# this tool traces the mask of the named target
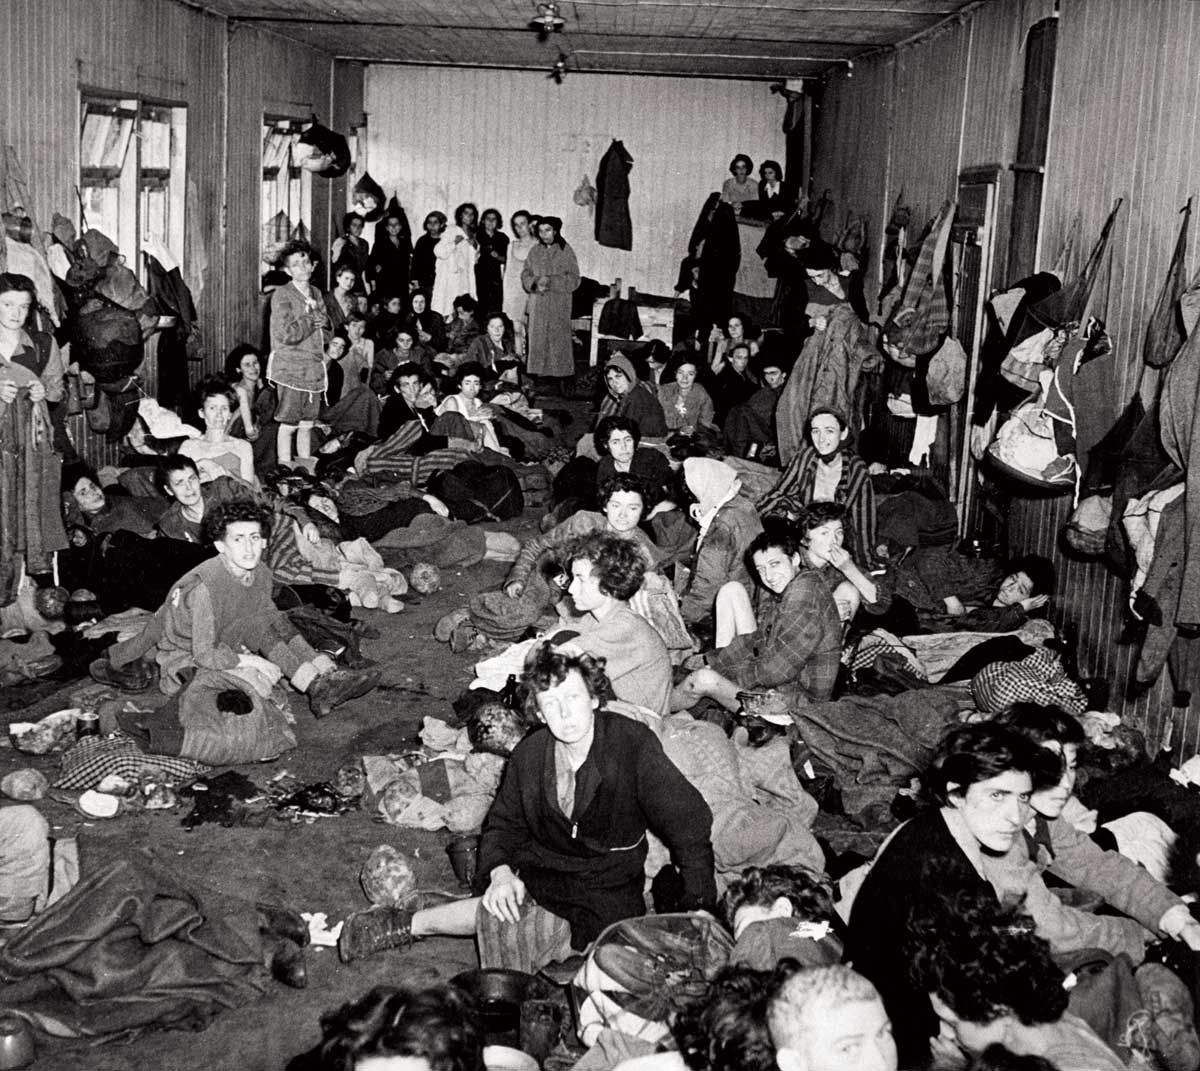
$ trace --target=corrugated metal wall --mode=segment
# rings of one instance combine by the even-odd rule
[[[0,5],[0,145],[12,144],[29,179],[33,214],[44,229],[56,211],[78,223],[79,87],[187,105],[187,184],[184,275],[197,301],[207,362],[192,367],[193,377],[218,367],[233,340],[258,337],[258,237],[261,125],[264,110],[302,116],[329,111],[330,61],[326,55],[274,36],[242,28],[230,35],[230,66],[228,207],[224,172],[226,21],[167,0],[4,0]],[[84,455],[101,464],[114,459],[114,451],[79,424],[77,439]],[[314,182],[314,236],[323,246],[326,232],[325,181]]]
[[[570,74],[557,86],[542,73],[370,66],[366,82],[370,171],[389,195],[396,189],[415,229],[430,210],[451,211],[468,199],[481,208],[498,207],[505,217],[522,207],[562,217],[565,237],[575,250],[583,273],[607,284],[617,277],[649,293],[671,294],[688,238],[706,196],[728,177],[727,164],[738,151],[748,153],[757,165],[765,158],[784,159],[783,104],[764,84],[712,80]],[[633,250],[626,252],[596,245],[591,212],[574,204],[571,196],[585,177],[594,185],[598,164],[613,138],[621,139],[635,160],[630,178]]]
[[[1137,388],[1145,324],[1168,264],[1185,200],[1200,190],[1200,144],[1195,123],[1200,112],[1200,81],[1193,76],[1200,49],[1200,6],[1185,0],[1155,0],[1152,18],[1143,0],[1061,0],[1056,75],[1044,193],[1040,266],[1052,265],[1076,216],[1082,225],[1073,268],[1086,256],[1116,196],[1127,198],[1112,241],[1110,262],[1097,287],[1094,310],[1106,320],[1114,345],[1109,388],[1097,402],[1113,420]],[[1024,36],[1032,24],[1053,14],[1053,0],[995,0],[931,38],[855,65],[852,78],[841,72],[827,83],[818,116],[815,169],[817,189],[829,185],[840,206],[877,214],[903,186],[910,205],[926,197],[918,223],[933,210],[959,168],[1012,163],[1019,123]],[[1051,554],[1060,565],[1056,613],[1080,627],[1084,671],[1113,682],[1114,708],[1135,716],[1157,737],[1170,713],[1171,691],[1165,678],[1136,699],[1124,695],[1137,647],[1119,645],[1126,585],[1099,566],[1065,559],[1058,550],[1061,530],[1070,510],[1070,499],[1015,500],[1009,519],[1012,550]],[[1200,709],[1194,705],[1181,729],[1186,755],[1200,747]],[[1008,215],[1001,211],[993,284],[1003,284]],[[880,143],[881,116],[891,109],[888,137]],[[875,176],[883,158],[888,178],[881,191]],[[1147,375],[1142,395],[1153,398],[1156,383]],[[1001,183],[1002,205],[1012,187],[1006,172]],[[877,285],[878,259],[872,258],[870,284]],[[1199,259],[1194,249],[1188,267],[1193,272]],[[889,85],[896,88],[890,104],[884,94]],[[873,172],[865,178],[856,161]]]

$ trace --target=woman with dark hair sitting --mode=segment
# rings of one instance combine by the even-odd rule
[[[731,162],[728,169],[732,177],[724,180],[720,199],[732,205],[736,214],[740,214],[747,202],[756,202],[759,196],[758,183],[751,177],[753,170],[753,162],[750,157],[743,153],[737,153]]]
[[[458,387],[457,393],[448,396],[437,406],[436,413],[440,416],[451,413],[459,414],[465,419],[476,441],[482,446],[498,453],[509,454],[508,450],[500,444],[493,420],[497,413],[492,406],[481,402],[479,397],[486,374],[484,369],[476,362],[465,362],[456,369],[455,377]]]
[[[1048,944],[1034,935],[1031,921],[1001,907],[990,893],[976,890],[947,891],[945,898],[934,897],[910,918],[906,977],[911,986],[928,999],[941,1027],[932,1049],[943,1058],[979,1053],[998,1042],[1014,1053],[1042,1057],[1060,1071],[1117,1071],[1126,1066],[1083,1020],[1069,1013],[1065,972],[1055,965]]]
[[[447,323],[444,353],[458,357],[465,355],[471,344],[482,332],[478,317],[479,306],[475,298],[469,294],[461,294],[452,301],[452,314]]]
[[[405,321],[413,336],[415,344],[425,347],[432,354],[443,352],[445,348],[445,320],[430,308],[428,294],[423,290],[416,290],[410,295],[408,312]]]
[[[224,369],[225,377],[234,390],[237,401],[237,409],[229,425],[228,434],[233,437],[244,438],[253,445],[255,471],[264,471],[272,465],[275,453],[274,417],[276,402],[275,390],[267,384],[262,375],[262,360],[256,348],[246,343],[233,348],[227,356]]]
[[[701,697],[710,697],[732,712],[741,708],[740,692],[756,689],[783,689],[801,703],[826,701],[831,697],[840,663],[842,628],[832,593],[818,572],[804,560],[799,535],[789,526],[774,524],[751,541],[747,554],[765,594],[759,599],[757,615],[743,586],[736,582],[725,585],[718,594],[716,607],[718,644],[728,629],[726,617],[731,613],[742,629],[725,644],[703,655],[694,656],[685,664],[693,671],[672,691],[671,710],[689,710]]]
[[[907,926],[939,895],[971,895],[996,898],[985,872],[984,855],[1006,853],[1023,833],[1033,791],[1053,783],[1058,774],[1055,758],[1016,733],[994,724],[984,723],[952,729],[941,743],[924,778],[925,792],[934,805],[902,826],[882,847],[853,901],[849,921],[847,949],[849,961],[879,989],[894,1027],[902,1067],[921,1067],[929,1057],[929,1040],[937,1033],[937,1021],[926,992],[907,984],[908,955],[904,943]]]
[[[651,510],[668,496],[675,477],[669,460],[661,450],[640,445],[641,433],[636,421],[628,417],[611,414],[600,419],[594,434],[595,448],[600,457],[596,470],[596,483],[597,489],[618,473],[627,473],[640,478],[647,495],[647,509]]]
[[[710,810],[697,790],[667,758],[656,735],[641,723],[603,709],[612,692],[601,663],[588,655],[543,643],[530,658],[522,680],[528,690],[525,714],[534,727],[514,749],[483,827],[479,853],[479,879],[487,888],[481,897],[414,911],[402,908],[372,908],[347,918],[338,945],[344,963],[431,934],[477,936],[481,967],[535,971],[584,949],[610,923],[645,914],[643,887],[648,831],[664,841],[683,883],[682,910],[713,909],[716,901]]]
[[[759,169],[758,200],[755,213],[760,218],[768,221],[777,220],[794,210],[796,206],[796,198],[790,186],[783,181],[783,173],[780,164],[772,159],[761,162]]]
[[[484,1071],[483,1042],[479,1011],[469,994],[448,985],[414,991],[381,986],[321,1017],[322,1040],[314,1049],[291,1060],[285,1071],[382,1071],[402,1067],[407,1071]]]

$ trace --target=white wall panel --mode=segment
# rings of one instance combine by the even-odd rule
[[[783,104],[764,84],[696,79],[570,74],[559,87],[541,72],[374,66],[367,68],[365,101],[369,119],[369,170],[389,195],[397,191],[416,234],[426,213],[437,208],[449,214],[464,200],[499,209],[506,220],[518,207],[562,217],[565,237],[575,250],[583,273],[606,284],[617,277],[649,293],[670,293],[694,222],[706,196],[728,177],[727,165],[736,152],[746,152],[757,164],[766,157],[784,161]],[[571,197],[585,175],[594,185],[598,164],[613,138],[621,139],[633,157],[630,206],[633,223],[633,248],[629,252],[601,247],[594,241],[592,213],[574,204]]]

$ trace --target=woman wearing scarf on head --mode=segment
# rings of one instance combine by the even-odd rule
[[[580,284],[580,273],[575,253],[561,236],[561,218],[543,216],[537,226],[538,245],[529,250],[522,273],[522,284],[528,295],[528,371],[533,375],[562,378],[574,375],[574,362],[571,336],[571,296]]]
[[[405,296],[409,290],[410,266],[413,250],[407,217],[394,195],[377,227],[367,269],[373,292],[386,296]]]
[[[610,415],[628,418],[636,422],[642,434],[651,438],[666,438],[667,426],[664,412],[656,392],[650,385],[640,379],[631,361],[621,353],[614,353],[605,364],[604,373],[607,392],[600,405],[598,420]]]

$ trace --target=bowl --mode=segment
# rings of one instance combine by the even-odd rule
[[[25,1067],[32,1063],[36,1056],[36,1051],[32,1029],[27,1021],[15,1015],[7,1014],[0,1017],[0,1067],[3,1071]]]
[[[554,991],[549,983],[525,972],[499,968],[465,970],[452,978],[450,984],[473,997],[479,1009],[479,1020],[483,1030],[485,1044],[517,1047],[520,1037],[521,1006],[526,1000],[550,998]]]
[[[485,1045],[483,1052],[483,1062],[487,1071],[539,1071],[539,1064],[533,1057],[519,1049],[504,1045]]]

